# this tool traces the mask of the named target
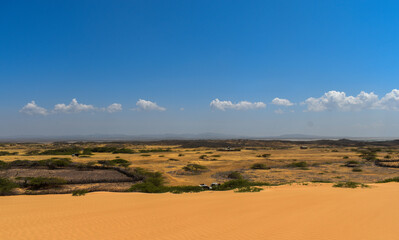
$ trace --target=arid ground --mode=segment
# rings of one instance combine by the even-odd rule
[[[396,202],[399,197],[399,141],[363,142],[345,140],[333,141],[310,141],[304,142],[241,140],[195,141],[119,142],[37,143],[4,143],[0,145],[0,189],[5,196],[0,196],[0,239],[277,239],[346,239],[377,240],[396,239],[399,234],[399,208]],[[209,185],[214,182],[221,184],[210,190],[198,186],[203,183]]]

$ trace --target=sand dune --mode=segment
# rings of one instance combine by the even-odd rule
[[[317,240],[346,239],[378,240],[399,239],[399,203],[399,184],[392,183],[376,185],[367,189],[337,189],[328,184],[305,186],[286,186],[267,188],[261,193],[210,192],[176,195],[170,194],[110,193],[91,193],[83,197],[74,197],[67,195],[19,196],[0,197],[0,239],[8,240],[25,239],[166,239],[277,239]]]

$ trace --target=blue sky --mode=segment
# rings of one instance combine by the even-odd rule
[[[399,135],[399,92],[392,91],[399,88],[399,3],[394,1],[139,1],[3,1],[0,10],[0,101],[1,117],[0,136],[92,134],[133,134],[192,133],[210,132],[254,136],[267,136],[296,133],[336,136],[370,136],[395,137]],[[114,103],[113,110],[107,108]]]

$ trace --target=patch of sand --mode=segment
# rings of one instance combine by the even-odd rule
[[[344,189],[332,188],[330,184],[323,184],[304,186],[297,185],[268,188],[258,193],[208,192],[189,194],[168,194],[112,193],[98,192],[81,197],[74,197],[67,195],[18,196],[0,197],[0,239],[8,240],[27,239],[136,239],[166,240],[171,239],[183,240],[196,239],[231,239],[322,240],[345,239],[358,240],[376,240],[399,239],[399,203],[399,183],[373,185],[370,189]]]

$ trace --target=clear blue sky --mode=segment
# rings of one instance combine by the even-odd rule
[[[392,90],[399,88],[399,3],[394,1],[175,1],[2,1],[0,9],[0,136],[32,135],[109,134],[119,133],[130,134],[191,133],[211,132],[252,136],[266,136],[295,133],[337,136],[399,136],[399,99]],[[277,105],[272,103],[274,98],[287,99],[294,105]],[[378,95],[377,99],[368,98],[356,97],[362,91]],[[107,107],[115,102],[121,106],[114,111],[108,111]],[[319,98],[333,89],[330,97]],[[76,98],[78,105],[67,105]],[[66,104],[56,110],[55,104]],[[210,106],[215,98],[221,101]],[[138,103],[139,99],[145,100],[143,106]],[[337,96],[343,92],[347,95],[343,98]],[[249,101],[244,107],[239,101]],[[92,105],[86,109],[79,104]],[[34,106],[25,106],[35,100]],[[266,105],[255,105],[257,101]]]

